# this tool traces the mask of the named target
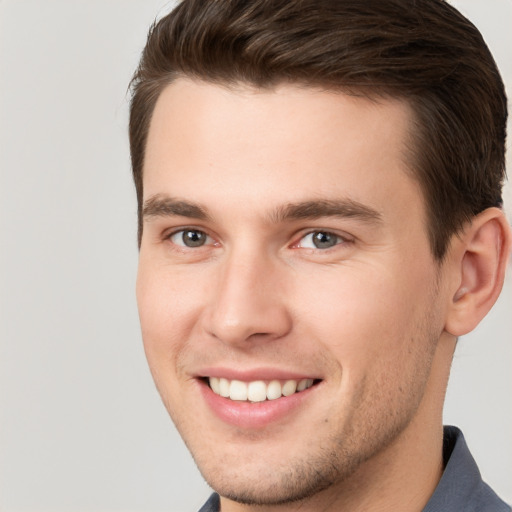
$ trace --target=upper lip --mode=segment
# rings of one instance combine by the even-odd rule
[[[197,374],[198,378],[214,377],[221,378],[225,378],[229,380],[237,380],[247,382],[262,380],[264,381],[279,380],[291,380],[312,379],[317,380],[321,378],[317,375],[310,372],[294,371],[284,369],[265,367],[249,369],[244,370],[231,367],[210,367],[208,368],[202,368]]]

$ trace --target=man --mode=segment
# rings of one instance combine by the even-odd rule
[[[152,28],[133,85],[130,125],[132,161],[138,199],[140,258],[137,293],[145,349],[153,377],[165,405],[207,482],[216,492],[202,510],[351,511],[510,511],[481,479],[460,430],[442,427],[443,401],[457,338],[473,329],[492,307],[501,290],[512,237],[501,207],[506,117],[505,90],[491,55],[474,25],[442,0],[255,0],[185,0]]]

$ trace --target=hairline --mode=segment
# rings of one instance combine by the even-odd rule
[[[420,141],[422,125],[419,114],[415,106],[414,96],[403,94],[395,87],[377,83],[369,84],[348,85],[326,81],[277,78],[261,85],[251,81],[238,78],[234,79],[214,78],[181,71],[174,71],[154,82],[158,94],[154,97],[149,114],[145,139],[143,143],[143,157],[140,173],[141,195],[138,206],[139,225],[138,244],[140,249],[143,226],[143,182],[146,151],[153,115],[158,102],[165,90],[179,80],[188,80],[195,83],[215,85],[231,92],[251,91],[256,92],[274,92],[280,87],[288,85],[303,89],[315,89],[320,92],[337,93],[343,94],[377,103],[384,101],[397,101],[407,105],[410,112],[409,124],[403,144],[402,153],[406,175],[412,179],[419,185],[423,206],[425,226],[425,231],[428,237],[432,255],[436,261],[442,262],[445,257],[436,254],[435,246],[436,240],[433,230],[433,220],[425,187],[422,183],[418,162],[421,156]],[[450,246],[448,239],[446,249]]]

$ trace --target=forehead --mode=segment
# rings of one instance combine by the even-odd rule
[[[403,187],[418,190],[410,175],[405,156],[408,147],[411,110],[405,102],[388,99],[376,101],[343,93],[293,85],[281,85],[273,89],[258,89],[242,85],[231,88],[180,78],[164,90],[156,104],[149,131],[144,169],[144,199],[161,193],[190,197],[198,201],[238,200],[257,208],[273,202],[294,201],[342,194],[358,201],[374,201],[399,194]]]

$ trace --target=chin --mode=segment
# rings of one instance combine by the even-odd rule
[[[260,458],[265,452],[264,446],[250,454],[251,450],[235,450],[228,456],[218,453],[205,460],[195,457],[196,463],[201,473],[212,489],[225,498],[246,505],[273,506],[306,500],[334,486],[338,486],[350,477],[365,460],[354,454],[346,453],[344,447],[336,440],[332,451],[320,451],[314,455],[306,449],[285,459],[272,460]],[[244,458],[240,460],[242,452]]]
[[[241,478],[241,472],[234,471],[227,474],[222,471],[216,471],[214,475],[202,470],[203,475],[210,486],[219,494],[228,499],[245,505],[274,506],[308,499],[335,484],[339,477],[337,469],[331,466],[320,471],[310,462],[302,461],[286,471],[274,468],[266,464],[260,470],[253,472],[244,472]]]

